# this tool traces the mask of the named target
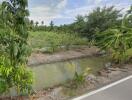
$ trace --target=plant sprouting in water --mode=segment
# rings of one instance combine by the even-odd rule
[[[91,69],[89,68],[87,68],[83,71],[85,72],[80,73],[79,74],[76,70],[75,73],[73,81],[76,83],[74,85],[77,87],[85,82],[85,77],[90,73]]]

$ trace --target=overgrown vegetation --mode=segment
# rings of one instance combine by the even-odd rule
[[[55,22],[51,21],[50,26],[45,26],[42,21],[42,25],[38,26],[36,25],[35,27],[32,23],[31,25],[33,29],[30,29],[31,34],[30,35],[30,41],[32,48],[44,48],[44,51],[53,52],[60,48],[65,48],[67,51],[71,46],[75,45],[79,45],[95,46],[106,52],[106,56],[109,56],[112,62],[110,63],[122,64],[127,63],[132,57],[132,6],[129,7],[131,8],[124,13],[122,13],[122,10],[117,9],[113,6],[109,7],[102,7],[104,8],[99,7],[94,10],[90,13],[84,16],[80,15],[77,16],[75,22],[68,25],[55,26]],[[82,73],[77,73],[75,70],[75,74],[73,80],[67,85],[65,86],[70,87],[70,92],[74,94],[71,90],[76,89],[81,85],[83,85],[84,82],[85,84],[86,77],[89,73],[89,70],[86,69],[86,72]]]
[[[2,94],[8,91],[9,91],[10,88],[16,88],[17,94],[17,95],[21,95],[26,94],[24,93],[30,94],[32,82],[33,82],[32,73],[26,69],[27,58],[29,54],[30,50],[28,46],[28,36],[27,25],[26,20],[29,13],[27,9],[28,1],[26,0],[11,0],[7,1],[3,1],[2,5],[1,14],[1,22],[0,43],[0,47],[1,45],[0,52],[0,85],[1,83],[0,89],[1,87],[0,93]]]
[[[42,48],[42,47],[46,47],[42,45],[47,45],[47,47],[51,47],[49,51],[54,52],[56,48],[60,46],[60,47],[63,46],[67,49],[72,45],[83,45],[85,44],[89,46],[93,46],[94,45],[99,47],[99,48],[109,52],[112,57],[114,62],[118,63],[122,63],[128,61],[131,55],[127,55],[128,53],[127,54],[128,49],[131,49],[132,25],[132,6],[129,7],[131,8],[125,12],[127,13],[122,13],[122,10],[118,10],[113,6],[109,7],[102,7],[104,8],[99,7],[94,10],[89,14],[85,16],[79,15],[76,18],[75,22],[69,25],[55,26],[53,23],[53,21],[51,21],[50,26],[43,26],[43,23],[42,25],[37,27],[38,28],[34,30],[40,31],[36,32],[36,37],[38,33],[39,34],[43,39],[36,42],[38,44],[33,43],[32,47],[35,47],[35,45]],[[44,31],[46,32],[42,34],[40,35],[39,32],[41,33],[43,33],[41,31]],[[31,39],[32,40],[33,38],[33,34]],[[52,32],[48,32],[50,31],[52,31]],[[55,32],[54,33],[54,34],[51,33]]]
[[[130,15],[131,17],[132,11],[132,7],[131,7],[124,16],[122,20],[121,26],[113,28],[111,28],[105,31],[100,33],[100,31],[97,35],[97,44],[101,49],[108,50],[112,53],[112,57],[114,61],[114,62],[119,63],[123,63],[129,60],[129,55],[127,55],[127,51],[132,48],[132,28],[127,27],[126,22],[129,17]]]
[[[80,46],[84,45],[89,46],[96,46],[102,50],[104,50],[111,56],[114,63],[125,63],[131,59],[132,55],[132,5],[126,13],[122,13],[122,10],[118,10],[113,7],[115,6],[107,7],[102,7],[104,8],[99,7],[94,10],[91,13],[84,16],[80,15],[77,16],[75,22],[68,25],[55,26],[55,22],[51,21],[49,26],[44,25],[44,21],[42,21],[40,26],[39,21],[35,22],[32,20],[30,21],[28,17],[29,16],[29,12],[27,8],[28,4],[28,0],[7,0],[9,1],[4,1],[0,7],[0,95],[1,95],[10,91],[10,89],[15,87],[18,95],[30,94],[32,88],[33,78],[32,72],[31,72],[26,69],[28,56],[30,55],[31,50],[29,46],[29,42],[32,49],[40,49],[44,52],[48,52],[52,53],[56,51],[61,49],[68,50],[74,46]],[[85,81],[85,75],[76,73],[75,74],[74,80],[76,87],[81,84]]]
[[[84,70],[85,71],[80,74],[79,73],[75,71],[74,79],[73,80],[73,84],[72,84],[74,88],[76,88],[80,85],[84,83],[85,81],[86,76],[89,74],[91,69],[89,68],[87,68]]]
[[[31,46],[33,49],[36,48],[42,49],[46,52],[53,52],[59,49],[68,49],[74,45],[88,45],[88,42],[86,38],[82,38],[76,35],[72,34],[64,33],[66,34],[62,33],[48,32],[44,32],[42,31],[40,32],[30,32],[30,40]]]

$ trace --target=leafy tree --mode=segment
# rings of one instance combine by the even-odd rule
[[[0,5],[0,28],[4,27],[3,26],[2,19],[2,5]]]
[[[8,30],[9,34],[8,34],[10,38],[9,39],[7,42],[7,48],[9,52],[8,52],[10,60],[11,60],[12,65],[16,67],[17,65],[21,63],[26,62],[26,57],[29,50],[27,41],[28,39],[28,31],[27,26],[26,19],[29,14],[28,10],[26,9],[27,5],[27,0],[20,0],[22,1],[16,0],[18,1],[14,0],[9,0],[11,1],[5,1],[2,3],[3,9],[3,23],[5,24],[5,28]]]
[[[128,10],[126,15],[125,16],[124,23],[127,27],[132,28],[132,5],[131,5],[129,10]]]
[[[98,7],[97,9],[93,10],[93,12],[88,15],[87,15],[85,19],[86,19],[86,25],[84,29],[83,34],[85,36],[90,40],[95,39],[95,35],[97,31],[102,32],[108,29],[109,28],[111,28],[118,25],[119,23],[119,22],[118,18],[121,17],[120,10],[113,9],[115,8],[113,6],[111,7],[105,8],[107,7],[102,8]]]
[[[31,25],[34,25],[34,21],[32,19],[30,22]]]
[[[54,29],[54,22],[52,20],[50,23],[50,31]]]
[[[128,13],[126,13],[122,20],[122,23],[120,27],[114,28],[109,29],[101,33],[100,32],[97,34],[98,38],[98,41],[97,42],[99,47],[101,47],[103,49],[112,51],[112,56],[114,59],[114,61],[118,63],[123,62],[129,59],[128,56],[129,55],[126,55],[127,50],[131,48],[132,48],[132,28],[127,27],[125,21],[126,23],[126,20],[129,15],[130,13],[131,15],[131,11],[129,9]]]
[[[17,89],[18,94],[21,92],[29,90],[32,83],[32,77],[30,77],[29,73],[26,69],[25,67],[27,63],[27,58],[29,55],[30,50],[28,46],[28,31],[27,18],[29,14],[27,7],[28,5],[28,1],[26,0],[7,0],[9,1],[4,1],[2,4],[2,14],[3,28],[4,31],[0,33],[0,37],[1,41],[0,43],[4,49],[3,53],[0,55],[3,56],[2,59],[5,59],[8,61],[9,61],[7,65],[3,60],[1,61],[0,70],[0,76],[1,74],[3,78],[4,76],[5,81],[7,80],[8,85],[8,89],[10,87],[14,87],[14,85]],[[4,75],[2,72],[3,69],[6,69],[7,67],[7,71],[4,72],[7,74],[5,78]],[[11,67],[11,71],[10,69]],[[28,82],[29,81],[31,82]]]
[[[35,24],[36,24],[36,27],[38,27],[39,22],[37,20]]]
[[[44,25],[44,21],[41,22],[42,26]]]
[[[85,18],[83,16],[79,15],[76,17],[75,23],[73,23],[74,29],[73,27],[74,32],[81,33],[83,32],[85,25],[85,21],[84,20]],[[71,25],[71,27],[72,27],[72,26]]]
[[[30,29],[33,30],[34,28],[34,21],[32,19],[30,22]]]

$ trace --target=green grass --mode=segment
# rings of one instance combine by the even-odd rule
[[[130,57],[132,57],[132,49],[128,49],[130,50],[127,50],[127,55]]]
[[[53,32],[46,32],[41,31],[37,32],[30,32],[29,40],[30,44],[33,49],[38,48],[38,49],[45,48],[51,49],[51,51],[53,51],[57,48],[62,46],[66,46],[64,47],[68,48],[72,45],[86,45],[88,44],[87,39],[81,38],[78,36],[71,34],[60,34]]]
[[[46,33],[40,32],[30,32],[29,37],[29,41],[32,48],[40,48],[45,47],[47,43],[46,39],[47,33],[45,32]],[[50,33],[49,32],[49,34],[50,34]]]

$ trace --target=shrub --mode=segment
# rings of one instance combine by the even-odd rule
[[[99,39],[97,41],[98,46],[102,49],[111,51],[113,60],[118,63],[121,63],[126,61],[127,59],[127,50],[131,48],[132,46],[131,41],[132,43],[132,30],[124,27],[125,28],[120,27],[122,28],[115,29],[111,29],[104,31],[106,32],[100,33],[99,32],[98,37]]]
[[[2,6],[2,13],[0,13],[0,16],[2,20],[3,25],[2,26],[3,31],[0,34],[0,58],[0,84],[3,86],[0,86],[0,87],[2,91],[0,91],[2,93],[8,91],[10,88],[15,87],[18,94],[19,95],[24,92],[29,93],[29,92],[31,88],[32,80],[32,76],[31,72],[26,69],[27,59],[30,53],[30,50],[28,44],[28,34],[27,29],[28,29],[26,20],[29,14],[27,7],[28,5],[28,1],[26,0],[9,0],[7,1],[3,1]]]
[[[21,65],[16,68],[12,66],[10,65],[12,64],[10,64],[8,59],[2,56],[1,58],[0,56],[0,94],[2,94],[10,91],[8,90],[13,87],[15,87],[18,94],[18,95],[21,94],[30,94],[32,87],[33,80],[32,73],[31,71],[28,71],[24,65]]]

